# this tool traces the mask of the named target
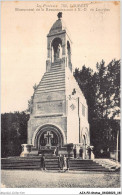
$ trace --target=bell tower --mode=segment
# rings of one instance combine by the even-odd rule
[[[71,55],[71,43],[72,45],[71,39],[70,39],[65,26],[62,20],[62,12],[59,12],[57,16],[58,16],[58,20],[56,20],[56,21],[51,28],[47,36],[47,53],[46,70],[49,71],[50,71],[52,66],[56,63],[56,64],[61,62],[61,61],[65,63],[65,66],[68,66],[71,72],[72,72]]]

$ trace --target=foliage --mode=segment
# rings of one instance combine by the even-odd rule
[[[88,116],[90,125],[91,139],[92,144],[95,146],[96,150],[100,150],[100,148],[107,148],[107,147],[111,150],[113,149],[109,147],[112,145],[115,147],[113,143],[111,142],[115,143],[116,139],[112,140],[112,138],[116,135],[120,128],[120,124],[118,123],[120,111],[120,60],[113,60],[107,65],[106,66],[104,60],[100,61],[102,62],[96,64],[96,67],[97,71],[95,72],[89,68],[86,68],[85,65],[82,67],[82,70],[76,69],[74,75],[74,76],[80,87],[82,91],[83,92],[88,104]]]
[[[29,119],[29,115],[24,112],[18,113],[20,112],[17,112],[13,113],[9,113],[1,114],[1,156],[3,157],[12,156],[16,156],[20,155],[21,151],[21,144],[26,143],[27,143],[27,122]]]
[[[82,70],[76,69],[75,70],[74,76],[80,87],[82,91],[83,92],[88,104],[89,109],[88,116],[90,122],[93,118],[97,117],[96,116],[95,99],[96,89],[96,78],[95,80],[96,75],[94,73],[93,75],[93,70],[89,69],[91,68],[86,68],[85,65],[82,68]]]
[[[97,70],[98,70],[96,74],[97,83],[96,90],[96,96],[97,114],[99,118],[104,118],[108,119],[112,118],[114,119],[118,117],[120,113],[120,60],[116,61],[117,60],[113,60],[106,66],[105,67],[105,63],[102,59],[102,61],[99,65],[97,62]]]
[[[29,101],[28,99],[28,107],[26,111],[29,113],[32,113],[32,107],[33,101],[33,97],[32,95]],[[38,87],[39,86],[35,83],[33,87],[34,92],[35,94],[35,92]]]

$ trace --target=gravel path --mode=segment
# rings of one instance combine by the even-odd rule
[[[81,188],[91,188],[89,187],[96,188],[115,188],[120,187],[120,177],[119,173],[102,173],[82,172],[64,172],[66,173],[58,172],[49,172],[37,170],[2,170],[1,173],[1,178],[2,186],[8,188],[57,188],[76,188],[74,187]]]

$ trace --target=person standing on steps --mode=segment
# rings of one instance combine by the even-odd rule
[[[41,169],[44,170],[45,170],[45,158],[44,153],[41,157]]]
[[[63,157],[63,170],[66,171],[67,169],[67,159],[65,155]]]
[[[83,158],[83,151],[82,147],[80,147],[79,154],[80,158]]]
[[[63,170],[63,163],[64,165],[63,158],[63,157],[60,153],[59,158],[59,169],[62,170]]]
[[[75,146],[73,150],[74,154],[74,158],[76,158],[76,148]]]
[[[88,158],[91,159],[91,148],[89,146],[88,151]]]
[[[69,171],[69,158],[67,156],[67,171]]]

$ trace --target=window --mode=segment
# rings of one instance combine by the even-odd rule
[[[82,103],[82,114],[85,118],[85,107]]]

